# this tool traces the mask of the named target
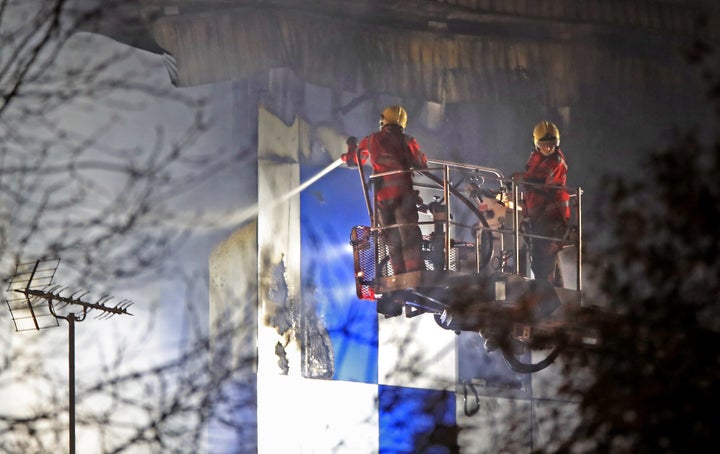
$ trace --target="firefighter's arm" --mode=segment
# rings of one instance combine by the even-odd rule
[[[410,137],[407,141],[408,147],[411,153],[410,160],[412,167],[418,169],[427,168],[427,158],[425,154],[421,151],[418,143],[414,138]]]

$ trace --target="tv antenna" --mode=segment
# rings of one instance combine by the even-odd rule
[[[69,453],[75,454],[75,322],[82,322],[90,311],[96,311],[96,319],[106,319],[118,314],[131,315],[127,310],[133,303],[128,300],[123,300],[111,305],[112,296],[102,296],[94,302],[84,301],[89,292],[82,290],[68,294],[68,287],[52,283],[61,259],[55,258],[17,264],[14,275],[6,289],[15,296],[6,300],[16,331],[38,330],[59,326],[59,320],[67,320],[69,331],[69,356],[68,360],[69,378]]]

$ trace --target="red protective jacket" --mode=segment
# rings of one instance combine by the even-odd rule
[[[565,222],[570,218],[569,195],[568,190],[556,189],[545,189],[528,185],[525,189],[525,206],[531,219],[542,216],[562,218]],[[555,186],[566,186],[568,167],[563,154],[559,147],[554,152],[546,157],[534,149],[527,162],[524,178],[526,182]]]
[[[427,159],[414,138],[403,133],[402,129],[396,125],[387,125],[379,131],[364,138],[358,144],[354,161],[357,165],[357,154],[361,155],[361,160],[363,164],[370,158],[374,173],[379,173],[397,170],[406,170],[410,168],[427,168]],[[400,174],[381,177],[381,181],[376,182],[376,196],[378,200],[386,200],[402,197],[413,191],[411,173]],[[354,150],[348,150],[349,156]]]

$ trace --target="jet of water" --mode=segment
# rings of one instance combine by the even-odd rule
[[[343,162],[341,158],[338,159],[326,167],[294,189],[290,191],[278,199],[274,202],[273,206],[278,203],[285,201],[288,199],[301,192],[318,180],[336,168],[340,166]]]
[[[257,216],[260,208],[256,203],[239,212],[219,217],[213,221],[207,217],[199,221],[205,221],[209,227],[224,228],[238,226],[251,219]],[[339,157],[338,159],[298,186],[277,198],[268,206],[267,205],[263,208],[270,208],[284,202],[303,191],[324,176],[344,163]],[[198,224],[198,219],[194,217],[193,223],[196,227]]]

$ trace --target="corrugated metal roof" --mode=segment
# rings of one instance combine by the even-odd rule
[[[505,0],[501,1],[487,0],[425,0],[429,3],[452,5],[475,12],[496,14],[527,19],[534,18],[538,19],[610,26],[624,26],[640,29],[667,31],[678,33],[693,33],[695,27],[692,16],[695,10],[694,6],[697,2],[676,1],[628,0]]]
[[[365,90],[442,102],[483,101],[530,92],[543,96],[548,106],[570,105],[581,91],[594,84],[616,86],[625,90],[642,91],[660,84],[668,87],[685,82],[670,62],[680,60],[676,47],[695,31],[689,9],[678,4],[643,1],[568,0],[452,1],[415,1],[336,3],[330,10],[326,2],[313,2],[311,7],[291,7],[288,2],[224,2],[223,10],[205,10],[197,5],[204,2],[183,2],[175,15],[163,16],[152,25],[155,39],[177,59],[177,85],[192,85],[249,77],[272,68],[285,66],[310,83],[353,91],[360,86]],[[195,5],[191,13],[183,13],[182,5]],[[338,7],[347,6],[345,14],[338,14]]]

